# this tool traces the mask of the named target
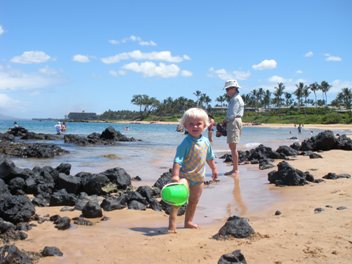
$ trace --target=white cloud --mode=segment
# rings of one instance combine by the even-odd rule
[[[227,72],[227,70],[223,69],[218,69],[210,68],[209,71],[210,75],[213,76],[215,76],[214,75],[222,80],[236,79],[237,80],[244,80],[248,79],[251,74],[247,71],[237,71]]]
[[[301,70],[297,70],[296,73],[299,74],[303,74],[303,71]]]
[[[17,108],[18,105],[20,104],[18,100],[15,100],[11,98],[7,95],[5,94],[1,94],[0,92],[0,109],[2,110],[1,112],[5,111],[5,110]]]
[[[211,68],[210,67],[209,72],[212,77],[214,75],[219,78],[223,80],[233,79],[231,73],[229,73],[224,69],[217,69]]]
[[[186,71],[182,73],[179,67],[175,64],[170,64],[168,65],[163,63],[155,64],[154,62],[150,62],[146,61],[148,62],[138,63],[134,62],[124,65],[123,65],[122,69],[125,70],[131,71],[142,74],[146,77],[156,77],[169,78],[176,77],[181,74],[182,76],[187,77],[189,76],[190,72]]]
[[[123,76],[127,74],[125,70],[116,70],[118,71],[114,70],[110,70],[112,71],[109,71],[109,74],[115,77]]]
[[[38,89],[59,83],[61,81],[56,71],[47,67],[41,69],[36,73],[27,73],[20,71],[11,69],[0,65],[0,90],[12,90],[25,89],[29,89],[33,90]]]
[[[342,89],[347,87],[348,88],[352,88],[352,81],[335,80],[331,83],[332,87],[332,90],[337,92],[341,92]]]
[[[268,59],[264,60],[258,64],[252,65],[252,68],[256,70],[262,70],[275,69],[277,67],[277,63],[276,61],[272,59],[268,60],[266,60]]]
[[[251,74],[250,73],[248,70],[247,72],[241,71],[233,71],[233,72],[235,79],[240,80],[245,80],[249,78]]]
[[[140,37],[134,35],[130,35],[129,37],[124,38],[120,40],[109,40],[110,44],[115,45],[117,45],[130,42],[136,42],[141,46],[157,46],[157,44],[153,41],[146,41],[144,40]]]
[[[186,70],[182,70],[181,72],[181,76],[186,77],[191,77],[193,75],[191,71]]]
[[[141,41],[140,40],[139,45],[144,46],[156,46],[157,44],[153,41]]]
[[[327,53],[325,54],[324,54],[326,62],[327,61],[339,62],[342,61],[342,58],[338,56],[331,55]]]
[[[55,69],[51,68],[47,66],[42,68],[41,68],[37,71],[44,76],[59,77],[60,73]]]
[[[165,51],[155,52],[143,53],[142,51],[138,50],[133,50],[135,51],[121,53],[114,55],[114,56],[102,58],[101,61],[106,64],[110,64],[117,63],[123,60],[129,60],[127,59],[136,60],[145,60],[160,61],[164,61],[172,63],[178,63],[186,60],[190,60],[190,57],[186,55],[180,56],[172,56],[172,55],[170,51]]]
[[[5,32],[5,31],[2,25],[0,25],[0,35],[4,34]]]
[[[88,56],[79,54],[77,54],[73,56],[72,59],[73,61],[81,63],[86,63],[90,62],[90,58]]]
[[[268,79],[270,81],[268,82],[277,83],[281,83],[279,82],[285,83],[287,80],[284,78],[280,76],[275,75],[273,76]]]
[[[50,56],[45,53],[46,52],[40,51],[24,51],[22,55],[13,57],[11,60],[11,62],[15,63],[24,64],[36,64],[43,63],[49,60],[50,60]]]
[[[306,52],[304,56],[307,57],[312,57],[314,55],[312,51],[307,51],[309,52]]]
[[[122,60],[128,60],[129,58],[129,57],[128,53],[121,53],[114,55],[114,56],[102,58],[101,61],[105,64],[112,64],[120,62]]]

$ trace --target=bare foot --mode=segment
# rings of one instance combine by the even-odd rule
[[[198,229],[199,227],[199,225],[191,223],[186,223],[188,224],[185,224],[184,228],[185,226],[185,228]]]
[[[226,176],[231,176],[236,177],[234,176],[239,176],[239,171],[237,170],[232,170],[223,174]]]
[[[176,229],[168,229],[167,232],[169,234],[177,234],[177,233]]]
[[[228,172],[225,172],[224,174],[225,176],[229,176],[233,174],[235,172],[232,170]]]

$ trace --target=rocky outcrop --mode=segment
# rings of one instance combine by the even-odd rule
[[[308,172],[303,172],[297,169],[293,168],[290,164],[285,161],[282,161],[277,165],[278,169],[277,171],[271,171],[268,175],[268,182],[279,186],[286,185],[291,186],[304,185],[308,183],[308,181],[313,182],[314,182],[314,177]]]
[[[236,216],[232,216],[227,219],[226,223],[222,226],[217,234],[212,237],[217,240],[221,239],[240,238],[245,238],[249,237],[255,233],[253,228],[249,225],[248,220],[245,218],[240,217]]]
[[[133,137],[129,138],[117,131],[112,127],[111,126],[107,128],[100,134],[98,133],[92,133],[85,137],[84,136],[72,135],[65,135],[64,138],[64,142],[67,143],[71,143],[82,146],[93,145],[113,145],[117,143],[117,142],[136,141]]]
[[[54,144],[31,143],[20,142],[0,141],[0,153],[10,156],[20,157],[25,158],[52,158],[56,156],[65,154],[69,152]]]
[[[218,264],[230,264],[234,263],[239,264],[247,264],[247,262],[244,256],[241,252],[240,250],[236,250],[231,253],[226,254],[222,255],[218,262]]]
[[[291,147],[301,151],[325,151],[334,149],[351,150],[352,150],[352,139],[351,139],[345,135],[337,136],[335,136],[333,132],[329,130],[328,130],[321,132],[317,135],[303,141],[301,145],[297,144],[291,146]]]

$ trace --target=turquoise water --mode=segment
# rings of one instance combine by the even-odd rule
[[[140,185],[146,184],[151,185],[165,172],[172,167],[173,159],[177,145],[185,138],[183,133],[176,132],[176,125],[152,124],[129,124],[69,122],[67,126],[66,134],[87,135],[94,132],[100,133],[109,126],[113,127],[124,135],[142,140],[135,142],[121,142],[114,146],[97,146],[81,147],[64,143],[62,139],[52,142],[71,152],[68,154],[50,159],[33,159],[11,158],[17,166],[23,168],[32,168],[36,166],[50,166],[55,167],[64,162],[72,164],[71,175],[82,171],[97,173],[115,167],[122,167],[133,177],[138,176],[142,177],[142,182],[134,183]],[[221,219],[225,216],[229,216],[235,213],[244,215],[267,206],[279,199],[277,192],[268,186],[267,177],[268,171],[258,171],[256,166],[240,166],[241,182],[234,182],[232,178],[222,176],[224,172],[232,169],[221,160],[217,158],[216,161],[220,176],[220,182],[205,188],[199,206],[201,222],[210,222],[216,219]],[[298,142],[311,136],[311,130],[303,129],[302,134],[298,134],[297,128],[276,128],[244,127],[239,149],[244,150],[254,148],[260,143],[275,149],[281,145],[291,145],[295,140],[290,137],[298,137]],[[38,133],[50,133],[55,134],[54,121],[28,121],[16,121],[20,125],[30,131]],[[229,153],[225,137],[214,138],[213,148],[217,157],[224,153]],[[13,126],[13,121],[0,121],[0,132],[5,133],[8,128]],[[210,179],[210,169],[205,176]],[[321,130],[313,129],[313,135]],[[336,131],[343,134],[347,131]],[[124,130],[128,125],[128,131]]]
[[[100,133],[110,125],[128,137],[133,137],[142,141],[134,142],[123,142],[119,143],[115,146],[97,146],[81,147],[64,143],[62,139],[53,142],[68,150],[70,154],[45,160],[13,158],[17,166],[25,167],[42,166],[48,165],[54,167],[58,165],[62,162],[66,162],[72,164],[72,174],[82,171],[99,172],[116,166],[125,168],[132,176],[139,176],[147,182],[153,182],[166,170],[172,166],[172,162],[176,147],[184,139],[184,134],[176,132],[176,125],[172,124],[131,124],[101,123],[68,122],[66,134],[76,134],[84,136],[94,132]],[[299,135],[296,128],[266,128],[254,127],[244,127],[240,143],[238,147],[242,150],[250,149],[255,147],[261,143],[274,149],[281,145],[289,145],[296,141],[300,141],[311,136],[311,130],[304,130]],[[55,121],[42,121],[22,120],[16,122],[31,132],[55,134]],[[214,141],[213,146],[215,153],[220,154],[228,151],[225,137],[214,137]],[[7,121],[0,121],[0,132],[6,132],[8,128],[13,126],[13,120]],[[314,129],[313,134],[317,134],[320,130]],[[296,136],[297,140],[289,139]],[[128,130],[124,129],[128,126]],[[338,131],[342,133],[346,131]]]

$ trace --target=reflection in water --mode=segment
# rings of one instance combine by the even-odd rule
[[[232,192],[235,204],[234,205],[235,208],[234,213],[237,211],[237,215],[242,216],[246,214],[247,212],[247,208],[245,203],[243,199],[242,198],[240,187],[240,180],[239,175],[237,175],[233,177],[234,183],[233,191]],[[233,207],[232,203],[229,203],[227,206],[227,210],[228,216],[232,216],[232,207]]]

